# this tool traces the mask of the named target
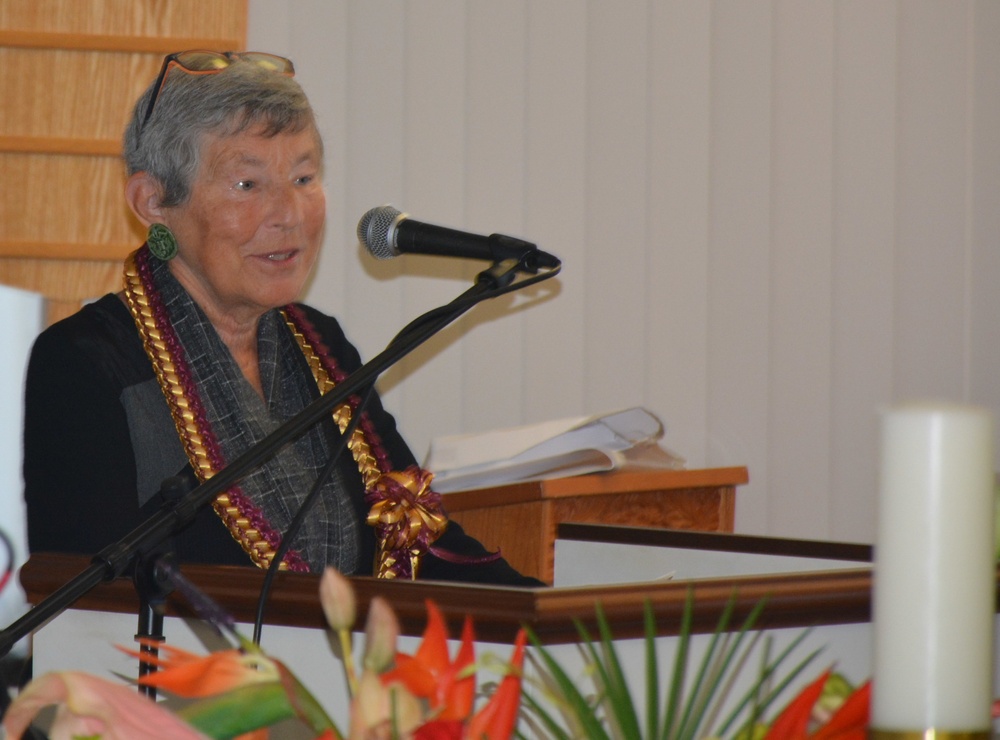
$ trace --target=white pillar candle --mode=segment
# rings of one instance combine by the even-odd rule
[[[882,418],[882,439],[877,538],[875,547],[873,603],[874,639],[874,673],[871,726],[883,731],[983,731],[991,728],[993,632],[995,596],[994,512],[991,415],[985,410],[961,405],[913,403],[887,411]]]

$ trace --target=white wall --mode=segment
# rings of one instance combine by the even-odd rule
[[[366,209],[389,201],[422,221],[526,236],[565,261],[556,296],[516,311],[506,301],[479,309],[384,380],[384,395],[419,457],[432,437],[644,404],[669,426],[666,442],[696,466],[748,465],[752,482],[738,494],[737,528],[749,533],[871,542],[874,536],[878,409],[896,400],[928,395],[1000,408],[1000,290],[1000,4],[989,0],[824,1],[530,0],[250,0],[249,47],[290,55],[318,111],[327,147],[329,215],[326,251],[307,299],[340,317],[366,357],[371,357],[412,317],[459,294],[482,265],[413,256],[376,264],[358,248],[353,229]]]
[[[0,314],[6,318],[0,326],[0,350],[4,359],[0,366],[0,528],[9,539],[15,551],[11,554],[0,549],[0,569],[7,569],[13,556],[15,565],[21,565],[27,556],[27,547],[21,466],[24,373],[31,344],[42,326],[42,298],[35,294],[5,286],[0,286]],[[25,596],[17,578],[13,577],[0,592],[0,625],[7,625],[22,614],[26,608]],[[23,641],[16,647],[16,652],[27,650],[27,643]]]

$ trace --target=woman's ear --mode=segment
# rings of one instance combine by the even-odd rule
[[[130,208],[142,225],[147,228],[151,223],[162,222],[163,217],[162,198],[162,188],[158,181],[147,172],[139,171],[130,176],[126,182],[125,189],[125,197]]]

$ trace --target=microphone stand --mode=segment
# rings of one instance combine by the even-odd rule
[[[165,541],[193,520],[198,511],[289,442],[295,439],[358,391],[373,383],[379,375],[407,354],[481,301],[553,276],[559,271],[558,267],[541,276],[510,286],[517,271],[538,272],[529,251],[517,259],[502,260],[479,274],[474,285],[450,303],[426,315],[427,321],[414,321],[379,354],[232,462],[214,476],[187,493],[177,501],[166,505],[120,540],[95,555],[89,567],[44,599],[27,613],[0,632],[0,657],[6,655],[20,639],[40,628],[102,582],[112,580],[124,574],[129,566],[147,559]],[[152,573],[135,577],[136,582],[160,581],[154,561]],[[141,596],[144,613],[161,598]],[[140,615],[140,625],[147,619]]]

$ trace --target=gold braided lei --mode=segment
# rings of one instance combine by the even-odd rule
[[[348,440],[348,446],[361,474],[366,491],[366,499],[372,504],[366,522],[376,530],[377,546],[374,574],[377,578],[394,579],[401,576],[416,578],[421,558],[427,548],[446,528],[447,522],[439,496],[430,489],[431,474],[415,466],[402,471],[381,471],[360,425]],[[286,312],[281,311],[286,323],[307,361],[321,394],[325,394],[336,385],[323,365],[321,358]],[[343,433],[351,422],[352,408],[345,402],[333,411],[333,419]]]
[[[126,258],[123,278],[125,299],[143,341],[144,347],[168,404],[180,439],[189,461],[200,481],[205,482],[218,472],[212,462],[196,417],[191,408],[191,404],[178,374],[176,365],[157,323],[136,264],[136,252]],[[211,505],[234,538],[258,567],[267,568],[274,556],[274,548],[238,509],[227,491],[218,495]],[[287,569],[287,564],[283,562],[278,568]]]
[[[362,429],[357,427],[347,444],[359,471],[372,506],[367,522],[375,528],[378,544],[374,571],[378,578],[394,578],[403,574],[415,579],[421,556],[448,524],[437,496],[429,489],[430,475],[416,467],[403,471],[383,472]],[[175,361],[159,328],[136,263],[137,251],[126,257],[123,277],[125,298],[171,412],[177,431],[190,463],[201,481],[206,481],[218,472],[211,461],[204,434],[177,371]],[[258,567],[267,568],[275,555],[274,548],[240,511],[227,491],[215,498],[213,508],[235,539]],[[336,385],[323,364],[321,357],[285,310],[282,316],[304,356],[322,395]],[[345,402],[333,411],[332,416],[342,433],[350,423],[353,409]],[[287,557],[278,567],[288,569]],[[390,491],[403,492],[403,496],[391,495]]]

